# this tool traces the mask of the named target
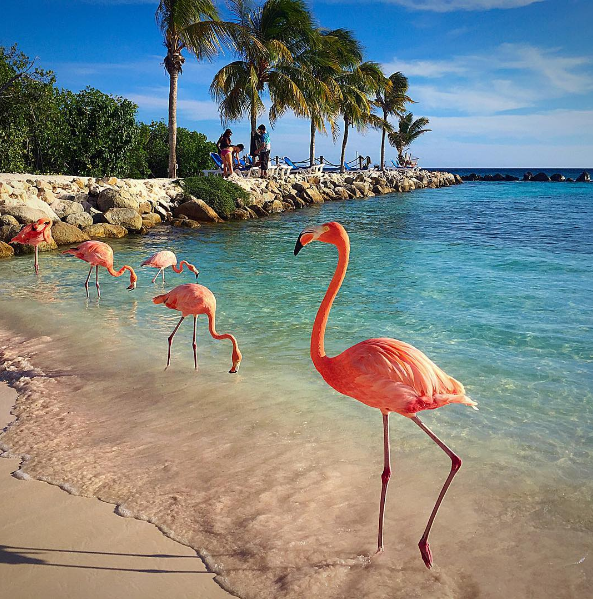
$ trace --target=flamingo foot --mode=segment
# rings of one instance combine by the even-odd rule
[[[369,558],[372,560],[379,558],[384,552],[384,548],[382,547],[378,547],[377,551]]]
[[[431,552],[429,544],[425,539],[421,539],[419,543],[419,547],[424,563],[429,570],[433,565],[433,561]]]

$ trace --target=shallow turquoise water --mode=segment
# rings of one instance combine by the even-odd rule
[[[548,543],[542,542],[542,552],[562,541],[550,531],[590,532],[593,525],[593,384],[593,184],[467,183],[457,187],[328,204],[262,220],[204,227],[194,234],[162,226],[146,237],[109,241],[116,253],[115,265],[137,265],[155,250],[171,249],[200,268],[200,282],[213,290],[218,300],[217,329],[236,334],[244,357],[239,380],[225,373],[230,366],[230,346],[210,339],[204,323],[199,323],[199,375],[191,372],[191,325],[185,322],[174,341],[172,370],[161,374],[166,358],[166,339],[178,316],[149,300],[163,287],[149,284],[155,271],[141,271],[138,290],[126,292],[127,282],[102,273],[102,301],[85,300],[82,284],[88,270],[82,262],[55,253],[41,254],[42,277],[34,279],[31,256],[0,261],[0,321],[30,330],[33,316],[41,333],[59,337],[62,347],[78,347],[82,369],[105,394],[89,401],[95,416],[115,407],[112,376],[128,377],[136,398],[171,394],[173,404],[154,400],[154,423],[143,406],[143,425],[157,429],[170,418],[171,426],[161,435],[182,451],[192,431],[166,414],[173,407],[185,414],[189,376],[212,401],[208,412],[230,446],[248,431],[261,441],[263,456],[273,434],[290,436],[290,450],[277,456],[279,467],[323,471],[324,480],[343,467],[349,476],[331,492],[349,494],[377,482],[381,461],[380,414],[329,390],[314,370],[307,353],[313,317],[336,264],[336,251],[325,244],[311,244],[295,258],[292,251],[298,234],[306,225],[339,220],[351,234],[351,261],[346,280],[331,313],[325,344],[330,356],[367,337],[391,336],[414,344],[451,375],[463,382],[469,395],[479,402],[480,413],[456,405],[427,415],[425,420],[463,455],[469,470],[457,485],[473,503],[467,514],[528,514],[519,526],[514,520],[505,537],[547,527]],[[403,452],[404,464],[416,451],[421,459],[435,455],[429,444],[400,419],[393,441]],[[221,566],[243,596],[269,596],[258,586],[268,574],[251,579]],[[373,503],[368,513],[360,511],[355,521],[372,537],[375,516]],[[434,482],[428,498],[438,491],[433,477],[447,466],[429,463],[419,476]],[[167,273],[167,287],[193,281],[190,276]],[[451,596],[459,596],[463,576],[451,576]],[[526,588],[545,579],[540,571],[523,568],[531,573]],[[331,465],[331,439],[340,450],[340,465]],[[285,595],[302,597],[303,587],[294,582]],[[486,506],[479,485],[496,499]],[[365,596],[383,596],[370,582]],[[93,359],[100,363],[101,375],[91,375]],[[244,471],[249,472],[249,456],[240,451]],[[475,582],[486,597],[486,579]],[[254,542],[247,532],[237,543]],[[404,475],[402,497],[411,480]],[[352,521],[342,526],[354,536]],[[170,529],[192,531],[172,522]],[[110,497],[119,498],[115,482]],[[133,401],[123,393],[116,400]],[[131,454],[129,468],[140,454]],[[320,592],[312,583],[306,592]],[[340,546],[351,549],[351,538]],[[270,596],[282,595],[277,586]]]

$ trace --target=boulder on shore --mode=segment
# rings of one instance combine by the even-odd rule
[[[2,241],[0,241],[0,258],[10,257],[14,255],[14,251],[13,247],[6,243]]]
[[[81,243],[90,239],[88,235],[75,226],[64,222],[57,222],[52,227],[52,236],[57,244],[58,245],[68,245]]]
[[[87,234],[91,239],[110,238],[121,238],[127,235],[127,231],[123,226],[105,223],[98,223],[83,228],[83,232]]]
[[[577,178],[576,181],[579,182],[591,182],[590,175],[587,171],[583,171]]]
[[[122,189],[104,188],[99,194],[97,201],[98,208],[103,212],[105,212],[113,208],[126,208],[134,210],[138,212],[139,208],[139,200],[133,197],[129,191]]]
[[[114,225],[119,225],[133,231],[139,231],[142,226],[142,218],[138,212],[130,208],[112,208],[103,214],[107,223]]]
[[[204,222],[222,222],[222,220],[216,212],[201,199],[193,198],[183,203],[173,210],[173,215],[177,218],[184,216],[192,220]]]

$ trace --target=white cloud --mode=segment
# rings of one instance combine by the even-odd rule
[[[180,98],[177,104],[180,115],[184,120],[192,122],[201,121],[215,120],[219,123],[219,117],[218,106],[215,102],[207,100],[192,100]],[[161,88],[153,88],[142,93],[135,93],[123,94],[129,99],[138,105],[140,110],[151,111],[155,109],[162,110],[163,118],[166,118],[168,111],[168,88],[163,87]]]
[[[420,10],[438,12],[449,12],[462,10],[471,11],[485,11],[495,9],[513,9],[527,6],[545,0],[382,0],[383,2],[397,4],[413,10]]]

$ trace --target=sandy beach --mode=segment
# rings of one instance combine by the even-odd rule
[[[153,524],[116,516],[113,505],[92,499],[70,495],[57,487],[33,480],[19,480],[10,475],[18,468],[18,459],[0,459],[0,599],[30,599],[37,596],[52,599],[122,597],[129,599],[154,597],[206,599],[220,599],[231,596],[216,584],[195,551],[166,537]],[[13,418],[9,412],[16,401],[16,392],[4,383],[0,383],[0,426],[5,427]]]

